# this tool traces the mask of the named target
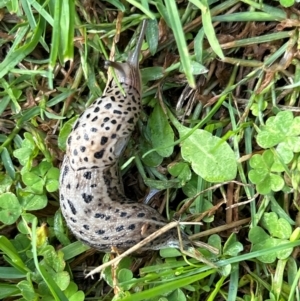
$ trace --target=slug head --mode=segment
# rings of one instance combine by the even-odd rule
[[[141,78],[139,68],[139,56],[143,40],[145,34],[145,30],[147,25],[147,21],[143,19],[142,27],[136,46],[135,50],[129,54],[127,61],[124,63],[114,62],[107,60],[105,62],[105,68],[112,67],[116,70],[115,71],[116,75],[120,83],[124,83],[134,87],[140,92],[141,90]]]

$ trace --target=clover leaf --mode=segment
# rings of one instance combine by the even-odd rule
[[[274,156],[271,150],[267,150],[261,155],[256,153],[250,160],[250,165],[253,169],[248,173],[249,178],[252,183],[256,184],[256,188],[259,193],[264,194],[268,194],[272,191],[280,191],[284,186],[284,181],[282,177],[278,174],[274,173],[272,167],[274,163]]]
[[[18,219],[22,212],[22,208],[20,204],[16,195],[10,192],[7,192],[0,195],[0,221],[5,224],[8,225],[15,223],[17,219]]]
[[[51,165],[53,164],[46,161],[42,161],[39,165],[31,169],[30,171],[26,171],[22,173],[22,178],[23,182],[27,185],[27,191],[31,191],[37,194],[42,194],[44,191],[44,186],[48,192],[53,192],[57,190],[59,184],[58,180],[59,176],[59,170]]]
[[[27,131],[24,135],[25,138],[22,142],[22,147],[14,151],[13,154],[19,161],[22,166],[26,166],[27,169],[31,169],[30,168],[32,164],[32,159],[36,157],[39,151],[35,144],[33,136],[29,133]]]
[[[272,248],[277,246],[281,244],[285,244],[289,242],[289,238],[292,233],[292,229],[290,224],[286,220],[282,218],[278,218],[277,214],[273,212],[269,213],[265,213],[262,218],[261,223],[262,227],[256,226],[251,229],[249,233],[249,239],[253,245],[252,248],[252,252],[260,250],[270,249],[270,252],[268,254],[258,257],[259,260],[265,263],[270,263],[275,262],[276,258],[281,259],[285,259],[290,256],[294,248],[285,249],[281,251],[273,252]],[[266,229],[269,233],[269,234],[264,230]]]
[[[288,149],[294,152],[300,152],[300,117],[293,117],[293,113],[289,111],[281,111],[275,116],[268,118],[265,126],[263,126],[257,136],[257,142],[261,147],[265,148],[270,148],[275,146],[281,144],[283,145],[285,149]]]

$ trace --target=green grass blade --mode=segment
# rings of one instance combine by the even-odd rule
[[[144,6],[139,2],[135,0],[128,0],[126,1],[136,7],[149,17],[151,19],[155,19],[155,15],[149,10],[149,8]]]
[[[56,64],[56,62],[58,55],[59,50],[60,32],[61,32],[60,25],[60,20],[62,12],[62,0],[57,0],[56,2],[55,0],[54,13],[54,22],[52,32],[52,39],[50,55],[49,66],[49,70],[52,72]]]
[[[180,279],[162,284],[147,290],[126,297],[121,300],[123,301],[127,301],[136,300],[134,301],[146,300],[163,294],[176,289],[190,284],[207,277],[213,273],[215,273],[215,270],[211,270],[204,272],[193,276]]]
[[[14,267],[15,268],[19,271],[25,274],[29,271],[29,270],[22,260],[15,248],[9,240],[4,236],[0,236],[0,251],[1,249],[6,256],[7,256]]]
[[[17,270],[16,268],[12,267],[0,267],[0,279],[19,279],[27,277],[25,276],[27,275]]]
[[[4,77],[11,69],[19,63],[29,54],[33,51],[38,43],[43,32],[42,28],[44,27],[40,25],[42,25],[44,21],[40,19],[35,30],[33,31],[33,35],[30,41],[24,45],[17,49],[10,50],[10,51],[5,58],[1,64],[0,62],[0,78]]]
[[[60,40],[62,44],[63,54],[62,62],[65,62],[69,60],[73,60],[74,52],[74,35],[75,27],[74,29],[75,21],[75,5],[74,0],[70,0],[68,1],[63,1],[62,8],[61,29],[62,29],[61,33],[61,37]]]
[[[37,223],[37,219],[35,216],[32,222],[32,236],[31,234],[32,242],[32,252],[35,265],[36,268],[40,274],[47,285],[52,294],[56,301],[68,301],[68,299],[65,295],[60,289],[56,283],[53,279],[53,278],[46,270],[43,266],[39,264],[38,260],[37,249],[37,235],[36,231]]]
[[[224,22],[237,22],[237,21],[241,22],[245,22],[264,21],[275,21],[274,15],[271,15],[267,13],[263,12],[242,12],[240,13],[232,13],[234,14],[216,16],[212,18],[213,21]]]
[[[192,88],[195,88],[195,82],[194,77],[192,73],[191,61],[190,60],[190,55],[187,48],[186,39],[183,30],[178,11],[175,0],[168,0],[170,1],[166,1],[166,6],[168,13],[169,19],[172,26],[173,33],[177,44],[183,69],[184,72],[187,78],[187,80],[189,84]]]
[[[33,0],[29,0],[30,5],[32,5],[32,7],[47,21],[53,28],[54,22],[54,21],[52,17],[37,1]]]
[[[206,0],[190,0],[191,4],[192,3],[200,9],[202,13],[202,19],[204,31],[207,38],[213,51],[222,59],[224,59],[224,55],[217,38],[215,32],[212,22],[211,15],[208,3]]]

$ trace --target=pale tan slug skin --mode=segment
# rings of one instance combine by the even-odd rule
[[[145,30],[146,22],[144,22],[135,51],[130,55],[126,63],[106,62],[108,66],[114,67],[118,78],[125,92],[125,97],[113,80],[109,82],[102,97],[98,98],[79,118],[75,124],[67,140],[67,149],[61,169],[60,184],[60,202],[62,213],[68,226],[77,238],[90,246],[102,251],[110,251],[112,246],[122,250],[128,249],[168,223],[156,210],[145,204],[137,203],[129,199],[124,195],[123,186],[119,176],[118,160],[126,146],[132,132],[139,117],[141,108],[141,82],[138,64],[138,59]],[[169,246],[178,247],[177,230],[172,229],[144,247],[143,250],[164,248]]]

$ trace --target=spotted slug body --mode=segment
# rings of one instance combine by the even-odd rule
[[[112,246],[122,250],[128,249],[168,223],[156,210],[145,204],[133,202],[124,195],[123,187],[119,174],[118,161],[124,150],[141,112],[141,82],[138,64],[138,59],[146,25],[144,21],[135,51],[130,55],[126,63],[120,63],[107,61],[106,65],[113,67],[125,93],[125,97],[113,79],[108,84],[102,97],[98,98],[86,111],[82,113],[73,128],[67,140],[67,149],[61,169],[60,184],[60,202],[62,213],[68,226],[77,238],[87,244],[101,251],[110,251]],[[174,228],[146,245],[143,249],[159,249],[169,246],[178,247],[177,232]]]

